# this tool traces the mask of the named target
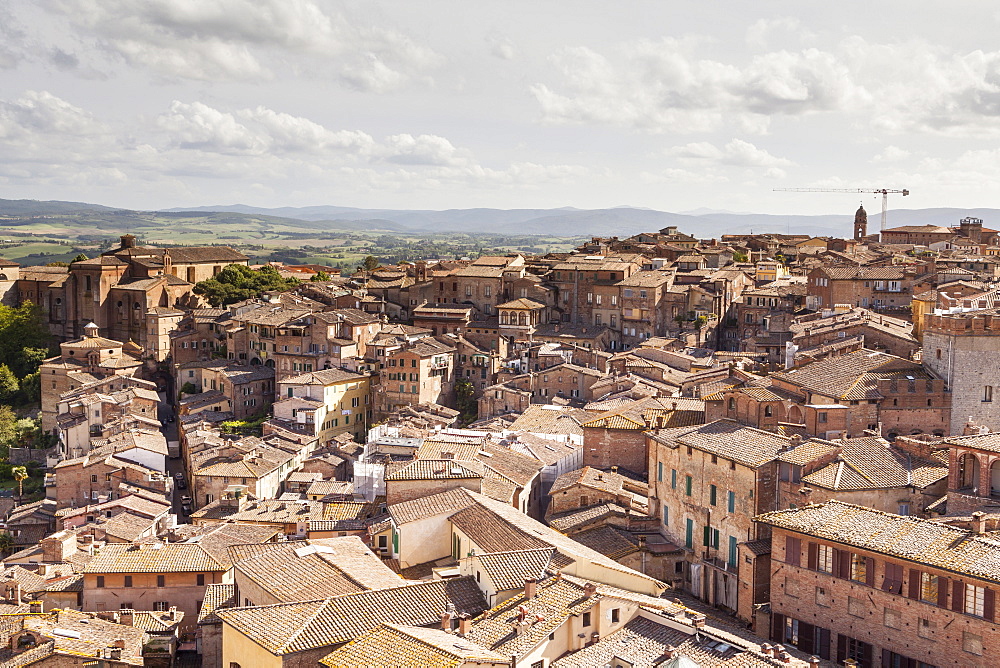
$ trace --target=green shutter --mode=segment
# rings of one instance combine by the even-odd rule
[[[714,484],[710,486],[710,504],[714,506],[717,504],[717,488]]]
[[[663,478],[663,464],[662,462],[658,462],[657,476],[657,480],[662,482]]]
[[[689,549],[693,547],[693,520],[689,518],[686,522],[685,546]]]
[[[732,513],[735,512],[735,491],[728,491],[728,512]]]
[[[718,529],[712,529],[712,546],[715,550],[719,548],[720,538],[720,533]]]
[[[735,569],[737,565],[737,538],[733,536],[729,536],[729,565]]]
[[[703,530],[703,545],[706,547],[710,547],[711,527],[706,525]]]
[[[685,489],[687,497],[692,495],[692,480],[693,482],[692,476],[689,475],[685,477]]]
[[[669,523],[669,509],[666,505],[663,508],[663,525],[668,527]]]
[[[671,473],[671,485],[673,489],[676,489],[677,483],[677,472],[674,468]]]

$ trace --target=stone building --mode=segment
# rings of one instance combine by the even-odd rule
[[[114,376],[133,376],[141,367],[141,349],[133,343],[125,343],[99,336],[100,328],[92,321],[83,328],[84,335],[80,338],[60,344],[61,356],[45,360],[40,367],[42,429],[48,432],[57,426],[58,404],[61,395],[95,381]]]
[[[956,308],[953,312],[937,312],[924,318],[922,364],[943,379],[951,398],[951,413],[948,434],[959,435],[967,421],[987,428],[992,431],[1000,431],[1000,394],[994,398],[994,391],[1000,387],[1000,319],[997,309],[965,311]]]
[[[770,587],[771,639],[840,664],[852,659],[862,668],[877,666],[992,666],[991,649],[999,643],[995,599],[1000,586],[1000,547],[986,532],[985,519],[974,520],[972,530],[832,501],[760,515],[756,521],[772,531]]]

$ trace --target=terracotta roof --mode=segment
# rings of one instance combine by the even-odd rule
[[[493,585],[498,591],[518,589],[523,588],[526,578],[542,578],[555,552],[554,548],[546,547],[535,549],[479,554],[474,556],[484,571],[488,574]]]
[[[253,582],[264,591],[278,601],[287,602],[352,593],[371,589],[400,586],[404,583],[390,570],[355,536],[269,544],[255,554],[239,560],[234,565],[236,571]]]
[[[271,653],[281,655],[345,643],[384,623],[422,626],[439,623],[441,614],[451,602],[458,612],[476,616],[486,610],[486,601],[472,577],[461,577],[453,579],[420,583],[407,586],[364,592],[317,600],[221,610],[216,613],[227,624]]]
[[[397,524],[403,524],[445,513],[451,513],[473,505],[475,501],[463,487],[454,489],[400,503],[393,504],[388,507],[390,514]]]
[[[485,664],[507,664],[509,658],[479,646],[464,638],[439,629],[432,629],[409,626],[382,624],[319,660],[320,664],[333,667],[376,666],[406,666],[434,668],[457,668],[469,662],[474,665]]]
[[[758,516],[756,520],[775,527],[816,537],[966,575],[1000,583],[1000,544],[994,536],[974,534],[970,531],[941,523],[909,516],[902,516],[837,501],[831,501],[821,504],[811,504],[800,508],[768,513]]]
[[[604,526],[592,528],[576,534],[572,537],[584,545],[614,560],[619,560],[629,555],[639,551],[638,540],[628,532],[613,526]]]
[[[483,477],[481,473],[469,468],[461,462],[453,460],[438,460],[423,459],[405,463],[391,472],[387,471],[385,477],[386,482],[409,480],[469,479],[477,479]]]
[[[237,602],[235,584],[231,583],[206,584],[203,602],[198,617],[198,624],[220,624],[221,620],[216,613],[219,609],[234,607]]]
[[[180,543],[162,543],[157,541],[138,545],[124,544],[107,544],[84,568],[84,573],[164,573],[187,572],[225,572],[229,567],[221,563],[214,558],[198,544]]]
[[[681,445],[689,446],[730,459],[750,467],[755,468],[775,459],[780,449],[789,445],[789,438],[766,431],[740,424],[732,420],[722,419],[705,425],[659,430],[651,433],[652,438],[662,443],[676,447]]]
[[[550,490],[550,495],[576,485],[580,485],[613,494],[623,493],[624,476],[614,472],[604,471],[586,465],[586,467],[567,472],[560,476],[554,481]]]
[[[535,596],[526,600],[522,594],[505,601],[487,612],[483,618],[475,621],[465,638],[506,656],[519,656],[532,649],[540,642],[563,625],[567,618],[592,609],[600,599],[600,594],[587,598],[583,597],[583,587],[565,579],[548,578],[537,585]],[[526,614],[524,618],[526,623],[522,632],[516,632],[512,629],[518,621],[521,607]]]
[[[919,364],[892,355],[865,349],[839,356],[812,361],[785,371],[775,373],[772,377],[822,395],[847,400],[881,399],[877,385],[878,381],[884,379],[895,380],[906,383],[913,379],[916,383],[934,378]]]

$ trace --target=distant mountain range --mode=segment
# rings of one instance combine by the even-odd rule
[[[185,213],[228,213],[305,221],[309,229],[408,231],[526,234],[560,237],[603,236],[625,236],[675,225],[682,231],[701,238],[719,237],[724,234],[762,233],[766,232],[807,234],[815,236],[847,236],[852,233],[853,213],[841,215],[777,215],[728,212],[701,208],[687,213],[674,213],[627,206],[590,210],[568,207],[552,209],[493,209],[489,208],[434,210],[366,209],[332,206],[263,208],[237,204],[167,209],[156,212],[170,217]],[[930,224],[954,225],[965,216],[981,217],[989,227],[993,220],[1000,224],[1000,209],[982,209],[935,208],[911,210],[894,210],[889,212],[889,226]],[[17,216],[71,216],[75,213],[139,213],[105,206],[74,202],[21,200],[0,200],[0,215]],[[869,221],[869,232],[878,231],[879,212],[871,211]]]

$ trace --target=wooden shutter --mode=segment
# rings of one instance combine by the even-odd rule
[[[815,642],[815,633],[816,627],[808,623],[799,621],[799,639],[798,648],[802,651],[808,654],[815,654],[814,646]]]
[[[847,636],[838,633],[837,648],[837,656],[836,661],[842,664],[847,657]]]
[[[772,619],[771,640],[780,643],[784,643],[784,633],[785,619],[784,615],[776,613],[772,613]]]
[[[862,643],[862,668],[869,668],[874,666],[873,661],[873,646],[868,643]]]
[[[874,587],[875,579],[875,560],[870,557],[865,557],[866,567],[866,585],[870,587]]]
[[[951,581],[947,578],[938,576],[938,607],[947,608],[948,604],[949,582]]]
[[[827,660],[831,660],[831,630],[824,628],[816,627],[814,634],[814,648],[813,653],[817,655],[822,659]]]
[[[921,596],[921,571],[911,568],[909,571],[908,598],[916,600],[920,600]]]
[[[892,665],[891,662],[891,652],[887,649],[882,649],[882,665],[887,667]]]
[[[995,607],[995,594],[993,590],[985,587],[984,594],[984,618],[990,622],[994,621]]]
[[[840,577],[841,569],[840,571],[840,566],[842,558],[842,551],[833,547],[832,552],[832,575],[836,577]]]
[[[818,570],[818,560],[819,544],[812,542],[808,542],[808,568],[812,570]]]
[[[951,610],[958,612],[964,612],[964,583],[960,581],[956,580],[952,582],[952,593]]]
[[[790,536],[786,536],[786,545],[785,549],[786,553],[786,562],[794,565],[795,566],[800,566],[801,548],[801,540]]]

